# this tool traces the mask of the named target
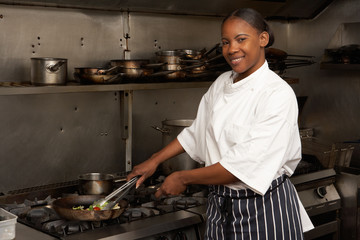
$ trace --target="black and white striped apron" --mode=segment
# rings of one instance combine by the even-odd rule
[[[285,174],[272,182],[270,188],[263,197],[249,189],[239,190],[234,190],[221,185],[213,185],[209,187],[209,193],[207,211],[207,223],[205,235],[205,239],[209,240],[211,239],[218,240],[222,239],[227,240],[303,240],[303,234],[300,216],[298,199],[293,185]]]

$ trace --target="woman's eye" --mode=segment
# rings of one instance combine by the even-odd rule
[[[242,42],[246,39],[244,38],[237,38],[237,40],[236,38],[237,42],[241,43]]]
[[[227,41],[223,41],[222,44],[223,45],[227,45],[229,43]]]

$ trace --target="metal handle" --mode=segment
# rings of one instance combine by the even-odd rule
[[[110,73],[114,71],[120,67],[118,66],[114,66],[108,69],[102,69],[98,70],[96,74],[97,74],[101,75]]]
[[[63,60],[61,61],[60,61],[53,65],[49,65],[45,68],[51,72],[55,72],[58,71],[61,66],[65,63],[67,62]]]
[[[108,79],[104,79],[103,77],[103,82],[106,83],[111,83],[120,79],[122,75],[123,77],[124,73],[119,73],[114,76]]]
[[[159,131],[164,134],[170,134],[170,129],[165,128],[161,128],[157,126],[150,126],[153,128],[158,131]]]
[[[207,55],[208,55],[215,50],[220,46],[220,43],[218,43],[209,50],[203,54],[203,57],[207,57]]]

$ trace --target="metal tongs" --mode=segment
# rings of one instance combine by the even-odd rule
[[[130,180],[117,189],[115,190],[104,198],[102,198],[94,202],[93,205],[97,205],[100,206],[102,210],[109,210],[113,208],[116,204],[118,202],[128,193],[130,189],[134,186],[138,179],[138,177],[135,177]],[[116,196],[118,197],[113,201],[110,202],[110,198],[111,199]],[[106,205],[103,207],[102,207],[105,203]],[[119,195],[117,194],[122,193]]]

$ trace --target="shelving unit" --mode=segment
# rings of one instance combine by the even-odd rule
[[[354,61],[355,63],[351,63],[350,59],[355,57],[358,52],[360,40],[360,35],[358,30],[360,26],[360,22],[353,22],[351,23],[343,23],[338,26],[337,30],[331,40],[329,44],[325,50],[320,63],[320,69],[337,70],[360,70],[360,65]],[[342,48],[346,46],[351,48],[346,49],[346,54]],[[348,61],[343,61],[345,60],[340,57],[346,57]],[[337,51],[341,49],[341,54]],[[335,56],[334,51],[336,54]]]
[[[360,64],[344,64],[326,63],[320,63],[320,69],[324,69],[341,70],[360,70]]]
[[[213,81],[200,81],[198,82],[178,82],[156,83],[147,83],[125,84],[113,84],[91,85],[76,85],[54,86],[32,86],[0,87],[0,95],[18,95],[41,94],[49,94],[68,93],[91,92],[103,92],[112,91],[119,92],[124,91],[143,90],[166,89],[194,88],[198,88],[209,87]]]

